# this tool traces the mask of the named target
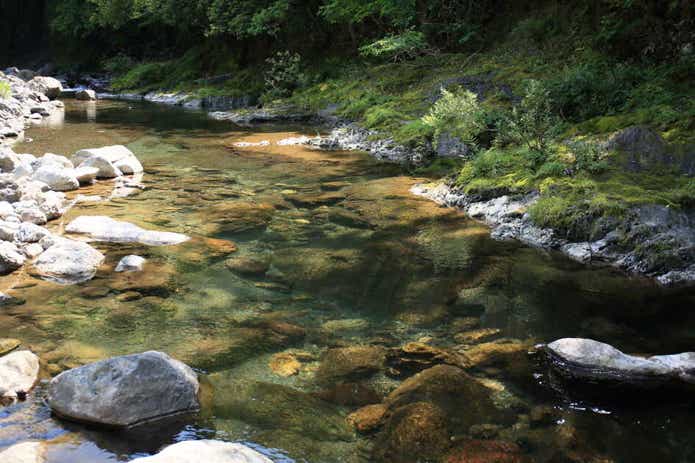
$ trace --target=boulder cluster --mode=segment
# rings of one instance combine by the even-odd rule
[[[25,125],[34,122],[39,122],[45,118],[63,110],[64,106],[62,102],[56,100],[62,93],[62,84],[56,79],[51,77],[37,76],[32,72],[27,70],[21,71],[15,68],[8,68],[4,72],[0,71],[0,124],[0,145],[14,142],[23,138]]]
[[[108,179],[141,173],[143,169],[135,155],[122,145],[80,150],[70,159],[61,155],[47,153],[40,157],[16,153],[11,148],[1,148],[0,153],[0,272],[8,273],[20,268],[28,261],[33,261],[36,272],[44,278],[63,283],[74,283],[91,279],[105,257],[87,243],[55,235],[44,226],[50,221],[61,217],[70,205],[64,193],[93,183],[98,179]]]

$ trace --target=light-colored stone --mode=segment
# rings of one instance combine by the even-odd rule
[[[544,347],[551,360],[551,365],[560,372],[572,377],[594,382],[599,381],[624,383],[638,385],[649,385],[676,381],[688,384],[695,384],[695,352],[688,352],[679,354],[642,357],[625,354],[611,345],[589,339],[575,338],[564,338],[555,341]]]
[[[125,272],[142,271],[146,261],[143,257],[135,255],[129,255],[122,258],[117,265],[115,269],[116,272]]]
[[[99,168],[86,166],[77,167],[73,172],[80,185],[85,185],[92,184],[96,179],[99,172]]]
[[[89,280],[94,277],[98,268],[104,260],[104,255],[86,243],[57,237],[46,237],[40,241],[46,251],[39,256],[34,265],[38,273],[46,279],[63,284],[71,284]]]
[[[149,351],[142,353],[111,358],[66,371],[55,377],[50,383],[47,400],[52,411],[61,417],[72,420],[116,427],[127,427],[182,413],[196,411],[199,407],[198,396],[199,386],[196,374],[189,367],[161,352]]]
[[[5,463],[41,463],[45,462],[45,443],[30,441],[13,445],[2,451],[0,451],[0,462]]]
[[[178,233],[147,230],[141,228],[129,222],[118,221],[106,216],[80,216],[68,224],[65,230],[69,233],[84,234],[97,241],[118,242],[137,242],[148,245],[158,246],[179,244],[188,240],[188,236]]]
[[[59,97],[62,91],[62,84],[57,79],[50,77],[43,76],[35,77],[28,82],[28,86],[33,90],[44,94],[50,99],[54,99]]]
[[[14,243],[3,241],[0,244],[0,273],[6,273],[14,271],[23,265],[26,259]]]
[[[15,351],[0,358],[0,397],[16,399],[19,393],[24,393],[30,391],[37,381],[39,372],[39,360],[37,356],[29,351],[24,350],[22,351]]]
[[[242,444],[225,442],[213,440],[199,440],[197,441],[186,441],[171,445],[166,448],[154,456],[138,458],[130,462],[132,463],[252,463],[273,463],[271,460],[258,452]]]
[[[44,237],[50,235],[50,232],[45,228],[35,224],[29,222],[25,222],[20,224],[16,233],[15,238],[17,241],[25,243],[34,243],[40,241]]]
[[[119,177],[124,174],[117,168],[106,157],[99,155],[95,155],[86,159],[78,165],[78,169],[83,168],[97,168],[97,178],[104,178],[106,179]]]

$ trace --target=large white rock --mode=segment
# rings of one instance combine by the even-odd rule
[[[94,155],[79,163],[78,169],[87,168],[97,168],[97,178],[104,178],[106,179],[119,177],[124,174],[110,161],[105,157],[101,155]]]
[[[37,356],[31,352],[26,351],[15,351],[0,358],[0,397],[9,398],[16,398],[18,393],[31,391],[37,380],[39,372],[39,360]]]
[[[73,284],[88,280],[94,277],[98,268],[104,260],[104,255],[86,243],[58,237],[46,237],[40,241],[46,250],[37,259],[34,266],[39,275],[49,280],[64,284]]]
[[[58,375],[50,382],[47,401],[53,413],[66,419],[115,427],[127,427],[182,413],[199,410],[198,392],[199,388],[197,377],[191,368],[161,352],[150,351],[142,353],[111,358],[66,371]]]
[[[86,166],[82,166],[77,168],[73,171],[78,182],[82,185],[93,184],[99,172],[99,168]]]
[[[32,178],[47,184],[52,190],[59,191],[70,191],[78,189],[80,184],[73,169],[61,167],[57,165],[45,165],[40,167],[33,173]]]
[[[44,166],[55,165],[59,166],[63,168],[70,169],[74,168],[73,164],[68,158],[64,156],[51,153],[45,153],[42,157],[36,158],[33,164],[33,168],[39,168]]]
[[[28,200],[26,201],[19,201],[13,204],[16,213],[22,222],[29,222],[41,225],[47,223],[47,216],[41,209],[36,200]]]
[[[2,451],[0,451],[0,462],[5,463],[45,463],[45,443],[30,441],[13,445]]]
[[[148,245],[158,246],[179,244],[188,240],[188,236],[178,233],[147,230],[141,228],[129,222],[118,221],[106,216],[80,216],[72,221],[66,226],[65,231],[69,233],[84,234],[97,241],[120,242],[137,242]]]
[[[47,191],[37,195],[37,199],[39,210],[45,214],[46,218],[50,220],[62,216],[65,212],[65,203],[66,201],[65,194],[61,192],[51,191]]]
[[[250,463],[273,463],[271,460],[258,452],[242,444],[226,442],[214,440],[199,440],[197,441],[185,441],[170,445],[154,456],[137,458],[129,463]]]
[[[34,243],[40,241],[44,237],[50,235],[50,232],[45,228],[35,224],[27,222],[20,224],[16,233],[15,238],[17,241],[25,243]]]
[[[594,382],[600,381],[650,386],[657,384],[679,382],[690,384],[695,384],[695,352],[688,352],[679,354],[644,357],[625,354],[611,345],[590,339],[576,338],[563,338],[548,344],[545,349],[550,357],[552,366],[560,372],[568,376]]]
[[[62,91],[62,84],[56,78],[42,76],[38,76],[29,81],[28,86],[33,90],[45,94],[48,98],[53,99],[58,98]]]
[[[24,255],[20,251],[15,244],[7,241],[0,241],[0,273],[6,273],[11,272],[21,267],[24,263],[26,259]]]

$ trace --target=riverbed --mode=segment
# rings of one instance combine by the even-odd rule
[[[490,239],[487,226],[410,193],[411,186],[428,179],[407,175],[397,166],[380,163],[361,152],[322,151],[277,142],[302,135],[315,136],[320,129],[307,126],[239,126],[209,119],[205,113],[136,102],[67,102],[65,117],[27,130],[27,141],[15,147],[16,152],[71,154],[82,148],[122,144],[132,150],[144,164],[143,188],[130,196],[80,202],[49,228],[56,230],[80,215],[106,215],[151,229],[185,233],[193,239],[179,246],[151,247],[138,244],[93,244],[107,256],[95,279],[72,287],[45,282],[24,271],[0,278],[0,289],[26,302],[0,309],[0,337],[18,338],[41,358],[44,380],[68,368],[116,355],[159,349],[189,364],[201,375],[205,397],[200,414],[124,432],[95,429],[54,419],[42,400],[43,384],[23,402],[0,409],[0,448],[28,439],[48,440],[47,463],[93,463],[123,461],[154,453],[172,442],[200,438],[242,441],[280,462],[370,462],[390,447],[383,433],[359,434],[346,424],[345,416],[364,405],[380,401],[419,369],[402,370],[403,359],[396,358],[390,367],[349,379],[362,393],[347,400],[335,391],[338,382],[319,379],[328,349],[372,346],[394,353],[411,342],[448,352],[464,352],[486,343],[520,345],[514,356],[471,367],[469,373],[486,383],[499,413],[474,420],[477,428],[451,426],[451,442],[469,439],[514,442],[522,456],[533,461],[692,461],[695,457],[695,410],[689,398],[645,396],[638,400],[616,402],[611,395],[587,398],[555,384],[533,354],[533,345],[564,337],[586,337],[610,343],[627,352],[662,354],[693,350],[695,294],[687,290],[668,290],[645,278],[629,277],[614,269],[582,266],[558,254]],[[140,254],[149,260],[143,274],[115,274],[112,267],[127,254]],[[108,197],[113,183],[101,182],[74,194]],[[467,423],[468,408],[453,400],[442,411]],[[278,365],[295,369],[286,376]]]

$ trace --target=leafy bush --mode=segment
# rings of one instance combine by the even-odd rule
[[[622,109],[636,83],[642,78],[633,67],[625,65],[600,62],[586,62],[574,67],[565,69],[558,77],[550,80],[547,84],[552,99],[558,112],[565,117],[573,121],[581,121],[595,116],[613,113]]]
[[[160,62],[144,63],[137,65],[124,74],[115,79],[112,83],[112,88],[117,91],[133,89],[146,89],[153,86],[157,86],[172,75],[168,69],[168,63]]]
[[[288,96],[296,89],[302,86],[306,81],[306,77],[301,68],[301,58],[299,54],[288,51],[282,51],[267,59],[265,64],[269,65],[264,77],[266,89],[266,98],[271,99]]]
[[[360,47],[359,51],[362,56],[390,60],[397,62],[412,59],[422,54],[427,50],[428,46],[425,36],[422,32],[412,31],[412,30],[398,34],[390,35],[376,41]]]
[[[448,133],[461,139],[468,144],[475,145],[479,135],[485,128],[485,112],[478,103],[477,96],[468,90],[451,91],[441,88],[442,96],[433,106],[427,115],[423,116],[422,122],[434,129],[435,142],[442,133]]]
[[[11,88],[9,82],[5,81],[0,81],[0,98],[5,99],[9,98],[11,95]]]
[[[552,110],[552,105],[549,92],[538,80],[529,80],[526,84],[525,95],[521,103],[513,108],[510,115],[505,119],[500,129],[501,136],[526,146],[531,154],[536,167],[544,163],[549,153],[551,141],[559,130],[559,121]]]
[[[608,163],[603,157],[603,151],[597,144],[583,141],[574,141],[567,144],[575,159],[574,166],[577,171],[586,172],[593,174],[598,174],[604,171],[608,168]]]
[[[527,42],[532,42],[536,44],[541,44],[555,32],[556,32],[556,23],[555,18],[547,16],[539,18],[529,18],[521,21],[512,29],[511,34],[512,38],[518,41]]]

